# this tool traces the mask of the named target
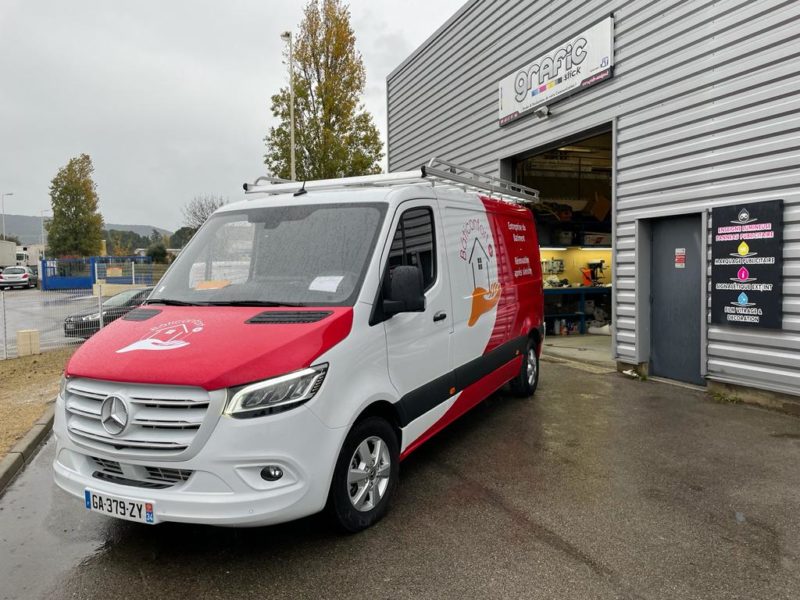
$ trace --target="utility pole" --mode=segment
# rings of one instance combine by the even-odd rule
[[[295,103],[294,96],[294,76],[293,53],[293,44],[291,32],[287,31],[281,34],[281,38],[284,42],[288,42],[289,54],[290,86],[290,179],[294,182],[296,179],[295,156],[295,128],[294,107]]]
[[[4,193],[0,193],[0,210],[2,213],[2,234],[4,242],[7,238],[6,237],[5,218],[4,199],[6,196],[10,196],[14,195],[13,192],[8,192]]]
[[[42,253],[44,256],[45,242],[45,230],[44,221],[45,213],[50,212],[49,209],[41,209],[40,212],[40,221],[41,231],[40,233],[42,249]]]

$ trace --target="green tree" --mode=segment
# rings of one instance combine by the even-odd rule
[[[147,255],[151,258],[154,263],[158,263],[163,264],[167,262],[167,251],[164,243],[159,241],[152,244],[148,247],[147,251]]]
[[[365,71],[361,56],[355,46],[355,36],[351,26],[349,7],[340,0],[310,0],[304,10],[304,17],[294,41],[294,59],[296,174],[298,180],[330,178],[381,173],[382,143],[372,117],[361,102],[365,84]],[[271,128],[265,140],[267,148],[265,163],[273,175],[288,179],[290,175],[290,91],[288,86],[272,97],[272,115],[280,120],[280,125]]]
[[[135,232],[127,230],[113,230],[105,231],[103,233],[106,240],[109,253],[115,256],[125,256],[132,255],[137,248],[148,248],[151,242],[149,237],[140,235]]]
[[[17,245],[23,245],[18,237],[14,235],[8,234],[4,236],[0,233],[0,240],[13,242]]]
[[[152,231],[149,240],[151,244],[164,243],[165,245],[165,236],[161,234],[162,233],[158,230],[152,227]]]
[[[175,231],[170,237],[170,247],[179,249],[184,247],[195,233],[196,229],[184,226]]]
[[[70,159],[66,166],[62,167],[51,182],[50,191],[53,218],[46,224],[48,243],[48,254],[55,256],[91,256],[99,253],[103,236],[103,219],[98,210],[99,197],[92,177],[94,170],[90,156],[82,153],[80,156]]]

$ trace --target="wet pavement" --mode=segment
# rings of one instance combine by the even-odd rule
[[[749,407],[710,402],[701,393],[660,383],[632,381],[617,374],[590,372],[559,363],[542,362],[543,378],[535,399],[520,400],[498,395],[481,405],[403,462],[401,486],[389,516],[371,530],[348,537],[333,532],[319,516],[276,527],[242,530],[166,524],[150,528],[86,513],[81,502],[53,488],[49,466],[55,451],[51,440],[0,501],[0,598],[322,598],[347,597],[400,598],[798,598],[800,590],[800,419]]]
[[[592,364],[605,367],[612,371],[616,371],[616,362],[613,358],[611,335],[578,335],[550,336],[546,337],[543,351],[547,356],[563,358],[574,361]]]

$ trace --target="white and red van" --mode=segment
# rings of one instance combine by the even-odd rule
[[[224,206],[212,216],[180,254],[146,302],[99,332],[76,352],[67,365],[57,401],[55,482],[91,510],[147,524],[168,521],[241,526],[279,523],[327,509],[344,529],[357,532],[383,517],[398,480],[399,462],[418,446],[508,382],[516,394],[532,395],[539,379],[538,359],[544,335],[541,269],[532,211],[524,206],[441,183],[428,168],[404,179],[396,174],[300,184],[250,185],[254,198]],[[502,196],[517,196],[522,186],[507,185]]]

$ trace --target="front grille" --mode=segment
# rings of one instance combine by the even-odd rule
[[[207,412],[210,400],[208,393],[203,389],[174,386],[135,386],[95,380],[80,379],[68,382],[65,394],[67,430],[74,441],[88,447],[136,455],[169,456],[178,455],[189,448],[202,424]],[[121,433],[112,436],[101,424],[101,409],[103,402],[109,394],[122,398],[127,409],[128,423]]]
[[[173,484],[187,481],[193,472],[194,471],[189,470],[155,467],[144,467],[150,480]]]
[[[92,459],[100,469],[104,472],[108,474],[117,475],[122,475],[123,473],[119,462],[100,458],[92,457]]]
[[[170,484],[150,482],[131,479],[121,476],[112,475],[98,470],[97,472],[93,473],[93,477],[100,480],[105,481],[119,485],[123,485],[131,487],[137,487],[149,489],[165,489],[171,487]]]
[[[91,474],[94,478],[122,485],[152,489],[164,489],[189,480],[194,471],[185,469],[179,469],[151,466],[142,466],[95,457],[89,457],[97,469]]]

